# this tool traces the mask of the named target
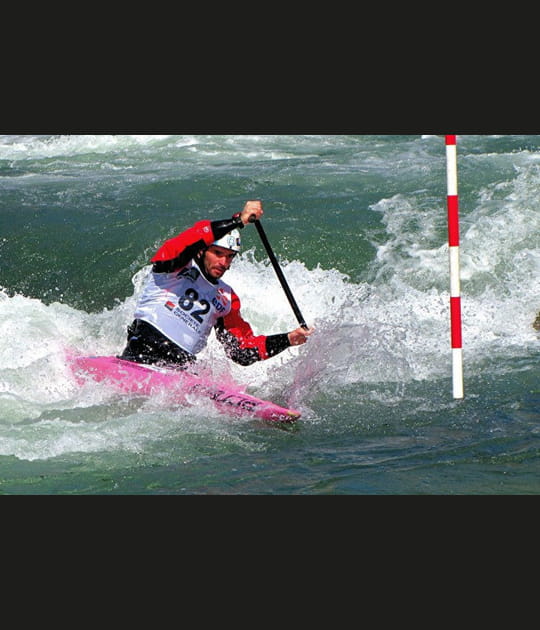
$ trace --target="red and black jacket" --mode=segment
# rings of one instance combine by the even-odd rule
[[[263,335],[255,336],[251,327],[241,316],[241,301],[233,289],[231,311],[227,316],[220,318],[215,326],[216,337],[223,345],[227,356],[236,363],[245,366],[273,357],[290,347],[287,333],[268,336]],[[244,226],[238,215],[229,220],[211,222],[207,220],[197,222],[193,227],[166,241],[151,260],[154,273],[171,273],[186,266],[191,261],[195,258],[204,274],[204,267],[201,258],[205,249],[235,228],[242,229]],[[211,278],[206,276],[211,283],[215,281]]]

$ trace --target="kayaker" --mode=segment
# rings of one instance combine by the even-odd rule
[[[196,355],[206,347],[210,333],[214,329],[218,340],[223,344],[226,355],[236,363],[245,366],[274,357],[288,348],[305,344],[315,328],[305,329],[301,327],[287,333],[270,335],[255,335],[250,324],[241,317],[241,301],[233,289],[221,279],[241,249],[240,231],[249,223],[251,218],[260,219],[264,213],[261,201],[248,201],[243,210],[227,220],[215,221],[204,220],[164,243],[151,260],[152,268],[135,310],[134,321],[128,328],[128,342],[120,358],[144,364],[164,363],[185,366],[195,362]]]

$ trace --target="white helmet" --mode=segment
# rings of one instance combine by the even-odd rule
[[[241,240],[240,233],[236,228],[229,233],[220,239],[211,244],[217,246],[227,249],[231,250],[237,253],[241,252]]]

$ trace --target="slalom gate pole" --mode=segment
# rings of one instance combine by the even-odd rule
[[[459,200],[458,191],[457,146],[457,135],[446,135],[447,177],[448,193],[447,197],[450,273],[450,305],[451,327],[452,366],[453,382],[453,398],[458,399],[464,398],[463,373],[462,328],[461,311],[460,262]]]

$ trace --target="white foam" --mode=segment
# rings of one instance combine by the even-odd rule
[[[165,135],[121,135],[91,134],[75,135],[39,136],[0,136],[0,159],[16,160],[54,158],[61,157],[70,157],[89,153],[106,154],[131,149],[138,146],[143,147],[161,142],[170,137]]]

